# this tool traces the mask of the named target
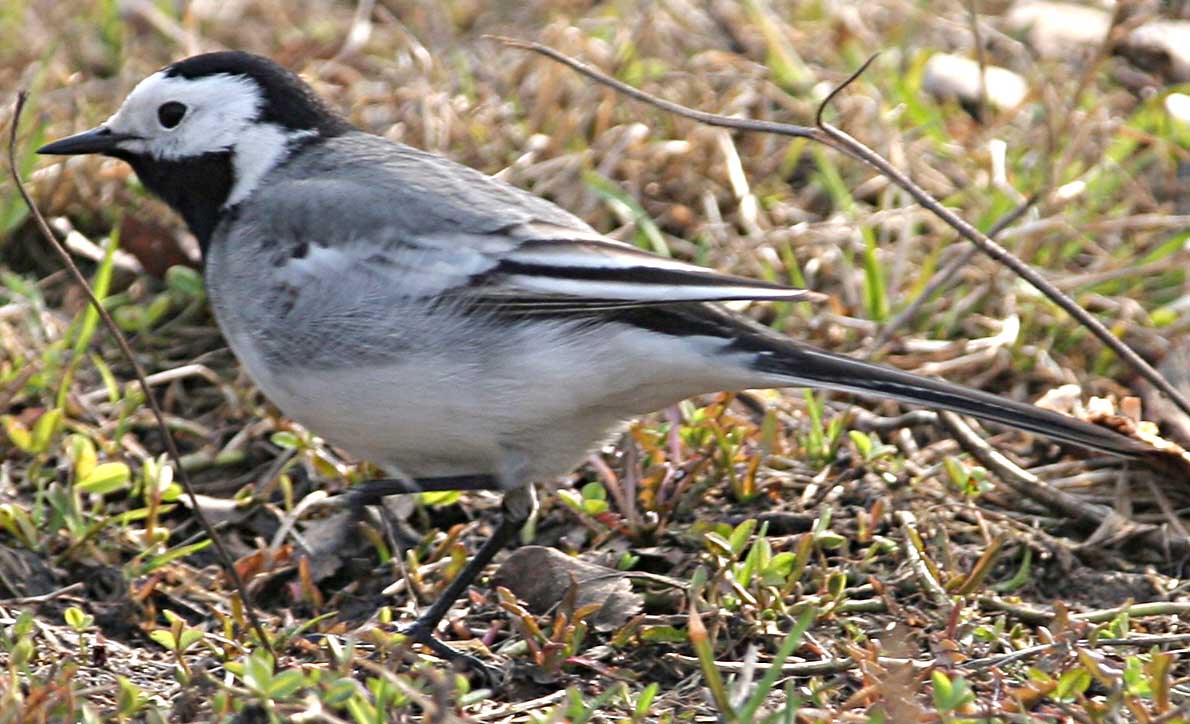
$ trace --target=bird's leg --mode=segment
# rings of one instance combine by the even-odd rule
[[[350,489],[347,493],[352,505],[359,506],[380,504],[382,498],[391,495],[446,491],[497,491],[505,489],[493,475],[468,475],[410,479],[400,478],[388,478],[368,480]]]
[[[391,541],[400,546],[393,538],[394,532],[403,528],[393,518],[392,513],[381,504],[384,497],[391,495],[446,491],[476,491],[480,490],[499,491],[504,489],[493,475],[474,475],[450,476],[427,478],[389,478],[368,480],[351,488],[344,494],[343,499],[356,516],[362,518],[365,506],[378,505],[385,528],[385,533]]]
[[[434,635],[435,630],[455,602],[500,550],[508,544],[534,512],[537,504],[536,493],[531,484],[508,491],[503,500],[501,520],[496,530],[440,595],[434,603],[411,623],[401,628],[400,632],[425,645],[442,658],[452,661],[461,661],[482,673],[489,667],[474,657],[456,650],[436,639]]]

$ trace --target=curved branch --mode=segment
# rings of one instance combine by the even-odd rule
[[[116,341],[122,353],[131,366],[157,424],[174,468],[176,478],[190,499],[194,515],[215,547],[221,566],[232,582],[242,601],[245,613],[262,646],[275,656],[269,639],[260,621],[248,590],[236,567],[233,559],[216,531],[203,513],[173,436],[165,422],[163,413],[150,388],[144,369],[136,357],[129,343],[94,292],[68,252],[51,230],[44,217],[28,193],[19,174],[15,151],[20,117],[28,96],[27,91],[21,90],[17,94],[7,147],[7,155],[11,177],[20,196],[29,209],[39,231],[58,255],[75,283],[80,287]]]

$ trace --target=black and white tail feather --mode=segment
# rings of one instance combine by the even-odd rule
[[[807,387],[849,393],[877,399],[889,399],[933,409],[950,411],[1041,435],[1048,438],[1085,448],[1133,458],[1153,452],[1148,445],[1109,429],[1049,410],[986,392],[825,351],[793,340],[765,327],[711,305],[660,305],[651,308],[620,311],[620,318],[653,331],[680,336],[716,335],[728,342],[727,350],[751,353],[750,366],[757,374],[750,387]]]
[[[754,366],[760,371],[777,375],[791,385],[829,389],[882,399],[890,399],[934,409],[951,411],[1031,432],[1065,443],[1126,457],[1140,457],[1149,449],[1147,445],[1108,429],[1048,410],[985,392],[822,351],[785,340],[769,339],[772,348],[759,352]]]

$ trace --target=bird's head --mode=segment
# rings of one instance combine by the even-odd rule
[[[58,155],[103,154],[129,162],[147,188],[165,199],[182,214],[201,241],[206,241],[222,211],[239,203],[253,193],[264,176],[291,153],[295,144],[342,134],[352,127],[313,92],[297,75],[266,58],[242,52],[226,51],[198,55],[171,64],[142,80],[107,121],[92,129],[42,146],[37,153]]]

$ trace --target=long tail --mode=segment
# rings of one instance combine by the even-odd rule
[[[742,379],[733,373],[724,383],[746,387],[815,387],[901,401],[920,406],[956,412],[1032,432],[1060,441],[1129,458],[1143,457],[1154,453],[1151,446],[1111,430],[1031,405],[977,390],[820,350],[796,341],[714,304],[674,304],[616,310],[616,320],[662,334],[684,337],[718,338],[727,343],[722,352],[746,355],[751,370]]]
[[[1135,459],[1153,451],[1150,446],[1105,428],[1054,412],[978,390],[815,349],[776,335],[760,333],[739,341],[756,354],[753,366],[757,371],[774,376],[789,386],[806,386],[892,399],[930,408],[952,411],[1042,435],[1055,440]]]

